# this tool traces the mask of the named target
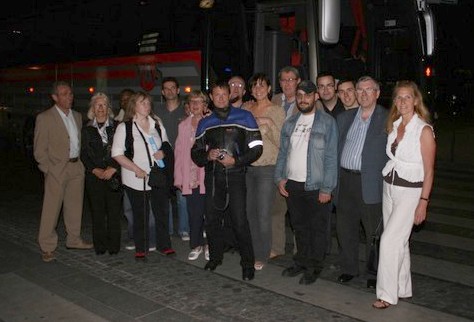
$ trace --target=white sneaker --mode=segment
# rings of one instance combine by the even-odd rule
[[[135,250],[135,245],[132,241],[131,243],[128,243],[125,247],[126,250]]]
[[[205,260],[208,261],[210,260],[209,246],[207,245],[203,246],[205,247],[205,251],[204,249],[205,255]]]
[[[149,247],[149,252],[151,252],[156,251],[156,247]]]
[[[189,241],[190,239],[190,237],[188,233],[187,232],[183,232],[182,234],[181,232],[181,237],[182,241]]]
[[[188,256],[188,260],[194,260],[198,259],[199,256],[202,252],[203,251],[202,246],[198,246],[191,251]]]

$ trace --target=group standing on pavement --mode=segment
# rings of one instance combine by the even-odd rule
[[[239,75],[213,83],[208,94],[199,90],[191,91],[183,100],[179,96],[179,83],[173,76],[163,79],[162,92],[165,102],[153,111],[152,98],[148,93],[126,89],[121,92],[120,112],[114,120],[110,98],[103,92],[91,97],[87,124],[83,126],[81,114],[71,109],[73,101],[73,88],[66,82],[54,83],[51,95],[55,105],[37,116],[35,128],[34,155],[44,176],[44,198],[38,237],[43,262],[53,261],[58,243],[56,228],[61,207],[66,228],[66,248],[71,249],[94,249],[97,255],[118,253],[121,247],[121,213],[127,217],[129,236],[137,260],[144,259],[156,248],[163,255],[174,255],[170,236],[173,232],[172,194],[176,194],[180,238],[189,242],[188,260],[196,260],[204,252],[206,270],[215,271],[222,261],[229,245],[241,254],[242,280],[251,281],[269,260],[285,254],[286,215],[294,236],[293,265],[284,269],[282,275],[288,278],[302,274],[299,284],[314,284],[324,267],[325,258],[331,248],[331,212],[335,213],[340,274],[336,281],[346,283],[359,276],[359,238],[362,225],[368,259],[370,239],[379,223],[383,223],[377,278],[370,278],[367,284],[376,288],[377,300],[372,306],[380,310],[396,304],[398,299],[412,296],[410,268],[409,239],[411,228],[425,221],[434,174],[435,139],[428,112],[418,88],[413,81],[399,81],[394,88],[390,112],[378,103],[380,84],[371,76],[362,76],[356,81],[344,78],[338,81],[332,73],[320,73],[314,82],[301,79],[298,68],[286,66],[277,74],[282,93],[273,96],[269,77],[262,73],[255,73],[247,82]],[[81,224],[84,195],[91,209],[93,244],[81,239]],[[150,182],[151,172],[160,174],[160,184]],[[249,100],[244,99],[249,88]]]

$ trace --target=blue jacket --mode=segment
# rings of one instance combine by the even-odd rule
[[[312,127],[306,156],[300,156],[307,158],[307,173],[305,187],[305,191],[319,190],[330,195],[335,188],[337,183],[337,172],[338,168],[337,159],[337,143],[338,137],[337,124],[333,117],[321,110],[317,110],[314,116],[313,126]],[[287,164],[288,154],[290,150],[290,140],[298,119],[301,113],[299,112],[286,120],[282,127],[280,143],[280,149],[277,160],[274,179],[277,184],[282,180],[287,178]]]
[[[227,170],[232,171],[237,171],[249,165],[260,157],[263,151],[263,144],[261,134],[255,119],[249,111],[231,107],[227,110],[218,112],[217,107],[211,115],[200,120],[195,135],[195,142],[191,150],[191,157],[195,164],[201,167],[205,166],[207,171],[213,171],[214,163],[217,169],[223,168],[218,162],[210,162],[207,158],[209,150],[217,148],[226,150],[235,160],[235,165]]]

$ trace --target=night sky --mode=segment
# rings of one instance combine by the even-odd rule
[[[124,43],[134,43],[136,39],[124,32],[112,31],[108,33],[101,32],[104,26],[122,25],[128,21],[122,17],[116,21],[109,17],[113,12],[114,8],[111,1],[75,0],[24,0],[9,3],[9,9],[3,8],[0,13],[0,63],[14,62],[16,56],[29,55],[39,57],[42,51],[50,50],[55,54],[59,54],[61,43],[65,42],[59,38],[61,34],[84,42],[85,37],[93,32],[97,34],[97,39],[86,46],[94,50],[94,43],[112,47],[108,40],[102,40],[98,37],[106,38],[111,34],[122,39]],[[431,4],[435,16],[437,28],[437,58],[435,67],[437,77],[442,80],[449,79],[459,74],[470,75],[474,69],[474,51],[469,43],[474,39],[474,0],[458,0],[458,5],[438,4]],[[47,11],[53,11],[67,17],[66,11],[70,8],[79,5],[83,7],[90,4],[95,9],[90,11],[77,21],[76,27],[73,20],[69,25],[61,24],[61,31],[53,33],[47,29],[59,22],[52,21]],[[32,24],[28,24],[28,29],[34,33],[30,36],[19,37],[9,34],[12,25],[19,25],[23,22],[30,20],[32,16],[40,17]],[[65,29],[69,28],[85,28],[84,35],[71,37]],[[137,50],[134,48],[118,47],[114,49],[110,49],[103,54],[113,53],[114,50],[121,52]],[[176,7],[181,0],[169,1],[159,0],[159,5],[164,6],[169,2]],[[77,51],[86,56],[85,48],[78,46]],[[130,28],[138,28],[137,21],[130,22]],[[181,3],[197,3],[197,0],[187,0]],[[145,1],[153,5],[158,4],[158,1]],[[136,6],[138,1],[130,1],[126,2]],[[247,6],[253,1],[241,1]],[[73,40],[69,39],[65,46],[69,46]],[[47,34],[47,36],[42,40],[41,33]],[[35,47],[38,42],[41,47]],[[94,30],[94,22],[97,26]],[[46,57],[53,55],[48,53]]]

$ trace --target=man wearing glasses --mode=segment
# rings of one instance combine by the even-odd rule
[[[278,74],[279,82],[282,92],[273,96],[272,101],[275,105],[281,106],[285,111],[287,119],[298,112],[296,105],[296,97],[297,87],[301,80],[298,69],[292,66],[286,66],[281,69]],[[286,238],[286,216],[287,210],[286,199],[281,195],[277,188],[272,213],[272,247],[270,255],[271,259],[281,256],[285,254]],[[296,252],[296,246],[294,246],[293,252]]]
[[[378,82],[370,76],[362,76],[356,83],[356,94],[360,107],[356,109],[352,109],[338,115],[337,120],[339,132],[338,151],[339,169],[338,192],[336,196],[337,216],[336,230],[340,248],[340,262],[343,274],[338,277],[338,282],[345,283],[359,275],[359,229],[362,222],[366,240],[366,258],[368,257],[370,244],[370,237],[374,232],[382,214],[382,194],[383,180],[381,172],[387,160],[387,156],[385,152],[387,137],[385,130],[385,125],[388,114],[387,109],[376,103],[381,91]]]
[[[282,92],[273,96],[272,101],[275,104],[283,107],[286,113],[287,120],[291,115],[296,114],[297,110],[295,107],[296,105],[296,97],[297,85],[301,82],[300,75],[298,69],[292,66],[286,66],[281,69],[278,74],[279,82]]]
[[[319,74],[318,75],[316,81],[318,92],[322,106],[326,112],[335,118],[337,117],[337,115],[345,110],[343,105],[336,94],[336,81],[335,77],[330,73],[324,72]]]
[[[246,93],[245,82],[245,80],[240,76],[236,75],[236,76],[231,77],[228,82],[230,89],[230,103],[232,107],[238,108],[242,108],[243,103],[243,99]]]

